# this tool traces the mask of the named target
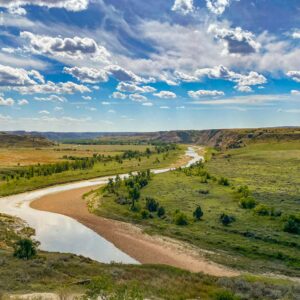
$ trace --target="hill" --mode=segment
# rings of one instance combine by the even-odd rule
[[[51,141],[44,137],[28,134],[23,134],[21,135],[3,132],[0,132],[0,146],[1,148],[14,147],[46,147],[53,146],[54,142]]]

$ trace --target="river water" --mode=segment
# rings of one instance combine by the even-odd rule
[[[138,262],[120,250],[111,243],[90,229],[73,219],[69,217],[58,214],[40,211],[34,209],[29,206],[31,202],[46,195],[85,187],[94,186],[107,183],[109,178],[113,178],[113,176],[55,186],[12,196],[0,198],[0,212],[10,215],[19,217],[27,222],[29,226],[35,229],[36,233],[35,239],[41,243],[40,248],[42,250],[53,252],[70,253],[87,257],[100,262],[107,263],[114,262],[128,264],[138,264]],[[191,159],[186,167],[200,160],[203,160],[203,157],[198,155],[192,147],[189,147],[186,153]],[[156,174],[170,171],[172,169],[164,169],[160,170],[151,171]],[[124,174],[122,177],[128,176]]]

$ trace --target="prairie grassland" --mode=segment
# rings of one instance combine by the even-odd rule
[[[135,211],[131,210],[130,205],[120,205],[115,195],[104,192],[103,188],[97,191],[98,204],[95,208],[95,213],[103,216],[141,224],[148,233],[161,234],[186,241],[203,249],[209,250],[206,256],[215,261],[238,269],[261,273],[270,272],[296,276],[300,276],[300,242],[299,235],[284,232],[283,228],[288,216],[294,214],[299,214],[300,184],[300,153],[299,142],[279,144],[260,144],[213,155],[211,160],[205,166],[213,180],[203,180],[203,177],[188,175],[181,171],[176,171],[165,174],[155,175],[146,187],[141,190],[141,196]],[[263,215],[256,213],[255,209],[243,209],[240,205],[241,196],[237,192],[238,187],[248,185],[253,197],[259,204],[264,205],[270,210],[277,212],[277,216]],[[154,213],[147,217],[144,212],[147,197],[152,197],[165,208],[166,214],[165,218],[160,218]],[[177,226],[174,221],[177,210],[185,214],[189,224],[185,226]],[[226,214],[235,218],[234,222],[228,226],[224,226],[220,220],[221,214]],[[197,206],[201,206],[204,214],[201,221],[194,221],[193,214]],[[230,185],[226,187],[217,181],[223,176],[228,178]],[[121,196],[127,196],[126,191],[120,190]]]
[[[184,154],[186,147],[181,145],[177,150],[172,150],[167,153],[152,154],[148,157],[144,156],[138,159],[125,159],[120,163],[114,160],[110,161],[106,163],[102,162],[96,163],[92,169],[67,171],[46,176],[36,176],[30,179],[20,178],[17,180],[11,180],[8,182],[0,180],[0,196],[4,196],[33,190],[53,185],[99,177],[126,173],[140,170],[144,170],[156,168],[165,168],[177,162]],[[105,148],[114,150],[118,149],[126,149],[126,147],[117,148],[120,146],[109,146]],[[3,168],[3,172],[7,172],[7,169]],[[1,175],[1,168],[0,173]]]
[[[150,144],[149,146],[143,145],[75,145],[61,144],[55,147],[39,148],[0,148],[0,168],[8,167],[25,166],[37,164],[45,164],[52,163],[64,160],[63,157],[65,156],[86,157],[90,157],[94,154],[109,155],[113,156],[121,154],[126,150],[141,151],[145,151],[147,147],[151,149],[152,147]]]
[[[0,240],[3,241],[0,245],[0,299],[10,299],[7,295],[27,293],[54,292],[62,299],[66,299],[70,295],[85,295],[93,299],[100,295],[104,296],[114,294],[116,299],[170,299],[174,300],[189,299],[219,300],[224,299],[232,300],[245,299],[277,299],[296,300],[300,292],[295,285],[286,280],[273,280],[260,277],[248,276],[242,276],[235,278],[217,278],[200,274],[194,274],[171,267],[149,265],[141,266],[114,264],[107,265],[98,263],[87,258],[70,254],[39,252],[37,256],[30,260],[24,260],[13,257],[13,245],[19,238],[26,237],[30,231],[20,220],[0,214]]]

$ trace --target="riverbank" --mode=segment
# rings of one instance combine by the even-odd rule
[[[91,186],[83,188],[47,195],[37,200],[33,201],[30,205],[33,209],[61,214],[72,218],[96,232],[131,257],[143,264],[164,264],[195,272],[202,272],[210,275],[226,277],[238,276],[239,273],[228,268],[213,263],[206,260],[199,250],[188,245],[165,237],[153,236],[143,233],[139,227],[126,223],[103,218],[90,213],[87,208],[86,202],[82,198],[84,194],[92,190]]]

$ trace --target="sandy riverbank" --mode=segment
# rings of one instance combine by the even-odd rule
[[[208,261],[192,247],[177,241],[171,239],[144,234],[139,227],[126,223],[103,218],[90,213],[87,208],[85,202],[82,198],[82,195],[95,188],[86,187],[78,189],[51,194],[34,201],[30,204],[32,208],[39,210],[57,213],[71,217],[94,231],[112,243],[118,248],[136,260],[144,264],[164,264],[174,266],[194,272],[202,272],[216,276],[236,276],[240,274],[227,268]]]

